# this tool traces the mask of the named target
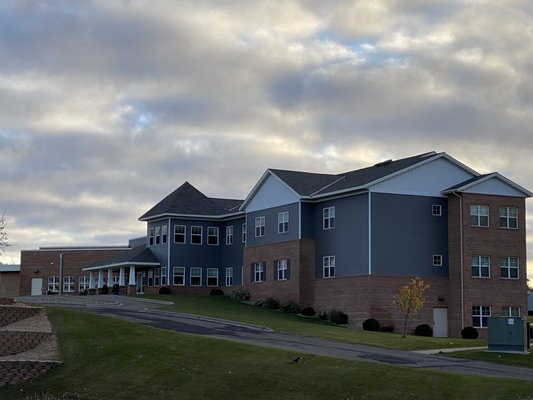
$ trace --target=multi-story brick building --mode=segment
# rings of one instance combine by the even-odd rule
[[[147,223],[147,237],[143,242],[112,258],[85,266],[86,279],[95,287],[101,287],[106,276],[125,291],[141,293],[154,292],[167,285],[174,293],[207,293],[214,288],[223,288],[227,293],[239,287],[248,290],[252,300],[274,296],[283,302],[292,301],[324,312],[337,307],[347,313],[355,326],[371,316],[383,324],[400,326],[400,314],[392,305],[393,295],[414,276],[419,276],[431,285],[426,294],[425,306],[413,324],[426,323],[433,325],[435,336],[458,336],[464,326],[480,327],[482,335],[489,315],[525,315],[527,309],[526,266],[525,199],[533,195],[529,191],[497,173],[482,175],[444,153],[432,152],[394,161],[389,160],[370,167],[340,174],[321,174],[271,169],[267,170],[244,201],[209,198],[186,182],[139,218]]]

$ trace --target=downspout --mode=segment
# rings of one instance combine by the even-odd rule
[[[170,286],[170,270],[171,250],[171,237],[173,241],[173,232],[171,236],[171,229],[170,231],[171,225],[171,221],[170,217],[168,221],[167,236],[167,263],[166,282],[167,286]]]
[[[455,190],[451,192],[459,198],[460,204],[460,216],[459,214],[460,220],[460,269],[461,277],[460,281],[461,291],[461,329],[464,329],[464,287],[464,259],[463,236],[463,201],[462,196],[458,195]]]
[[[371,193],[369,190],[368,195],[368,275],[372,275],[372,214],[371,197]]]
[[[62,295],[63,293],[63,253],[60,253],[59,256],[59,295]]]

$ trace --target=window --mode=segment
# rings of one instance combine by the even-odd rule
[[[202,227],[200,226],[192,226],[191,229],[191,244],[202,244]]]
[[[512,306],[504,306],[506,307],[502,307],[502,316],[507,317],[520,317],[521,315],[521,311],[520,307]]]
[[[210,245],[218,245],[219,243],[219,228],[217,227],[208,227],[207,230],[207,244]]]
[[[512,279],[519,279],[519,259],[516,257],[501,257],[500,260],[500,266],[501,278]]]
[[[323,209],[323,229],[331,229],[335,228],[335,207],[328,207]]]
[[[160,234],[161,228],[162,227],[159,226],[155,227],[155,243],[156,245],[160,244]]]
[[[167,243],[167,235],[168,227],[167,225],[163,225],[162,228],[162,242],[163,244]]]
[[[253,274],[254,282],[263,282],[265,279],[265,262],[261,261],[262,262],[257,262],[253,263],[253,268],[254,276]]]
[[[472,256],[472,277],[476,277],[489,278],[490,276],[490,256]]]
[[[161,270],[161,285],[163,286],[167,285],[167,267],[162,267]]]
[[[64,276],[63,279],[63,292],[74,292],[75,283],[74,278],[75,277],[69,276]]]
[[[201,286],[202,284],[202,269],[198,267],[191,267],[190,270],[190,286]]]
[[[233,244],[233,240],[234,228],[232,225],[226,227],[226,245],[231,245]]]
[[[255,237],[261,237],[265,235],[265,216],[255,217]]]
[[[154,228],[150,228],[149,231],[149,246],[155,245],[154,244]]]
[[[153,277],[153,269],[149,269],[147,273],[147,286],[151,287],[151,285],[152,287],[154,282]]]
[[[330,278],[335,277],[335,256],[326,256],[324,257],[323,258],[323,277],[326,278]]]
[[[173,285],[177,286],[181,286],[185,285],[185,268],[183,267],[174,267],[173,270]]]
[[[89,289],[89,282],[90,284],[89,276],[79,276],[78,279],[78,291],[81,292],[82,292]]]
[[[473,327],[480,328],[486,328],[488,325],[488,319],[491,315],[491,306],[472,306],[472,323]]]
[[[442,262],[442,255],[433,255],[433,266],[439,266],[439,267],[443,265]]]
[[[433,204],[432,207],[432,215],[435,216],[442,216],[442,206],[440,205]]]
[[[470,222],[471,226],[484,227],[489,227],[489,206],[483,205],[470,205]]]
[[[279,280],[285,280],[289,279],[288,266],[288,259],[282,259],[276,261],[276,279]]]
[[[228,267],[225,271],[226,271],[225,278],[225,286],[232,286],[233,284],[233,269],[232,267]]]
[[[289,211],[284,211],[286,212],[282,212],[278,213],[278,233],[287,233],[289,230]]]
[[[213,286],[217,287],[218,285],[218,268],[207,268],[207,286]]]
[[[246,243],[246,230],[247,228],[246,223],[243,223],[242,226],[242,243]]]
[[[52,292],[57,293],[59,292],[59,277],[57,276],[52,276],[48,277],[48,292]]]
[[[186,227],[183,225],[175,225],[174,228],[174,243],[179,244],[185,244],[186,242]]]
[[[160,286],[160,282],[161,270],[160,268],[155,268],[154,271],[154,286]]]
[[[518,229],[518,208],[514,207],[500,207],[499,212],[500,227],[503,228],[514,229]]]

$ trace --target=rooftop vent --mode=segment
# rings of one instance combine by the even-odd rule
[[[390,160],[386,160],[378,163],[374,165],[376,167],[380,167],[388,165],[394,162],[393,161],[392,159],[388,159]]]

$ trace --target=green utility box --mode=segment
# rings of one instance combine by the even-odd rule
[[[529,325],[524,317],[488,317],[488,351],[499,352],[528,353],[529,349]]]

